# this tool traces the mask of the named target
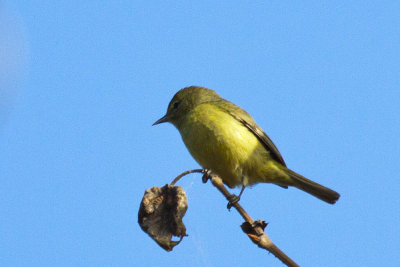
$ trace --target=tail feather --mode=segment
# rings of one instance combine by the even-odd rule
[[[339,199],[340,195],[340,194],[330,189],[310,180],[295,172],[287,168],[288,172],[288,173],[291,177],[293,182],[293,186],[297,187],[297,188],[306,192],[328,203],[333,204]]]

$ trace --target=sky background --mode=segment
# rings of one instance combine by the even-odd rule
[[[290,168],[341,193],[339,202],[332,206],[294,188],[286,190],[273,185],[261,184],[245,191],[241,203],[253,218],[269,222],[266,232],[275,243],[301,266],[400,266],[400,185],[399,181],[400,149],[400,1],[66,1],[2,1],[0,6],[0,266],[282,266],[278,259],[253,245],[239,227],[243,221],[235,210],[227,212],[225,199],[211,184],[202,184],[200,174],[189,175],[179,182],[187,193],[189,208],[184,219],[189,236],[171,252],[165,252],[141,230],[137,222],[139,204],[146,188],[165,185],[181,172],[199,167],[186,150],[178,132],[172,125],[164,124],[152,128],[152,123],[164,115],[169,101],[177,90],[188,85],[200,85],[215,89],[220,95],[247,110],[274,141]]]

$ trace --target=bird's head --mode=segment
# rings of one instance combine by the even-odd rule
[[[182,89],[176,93],[170,102],[165,116],[156,121],[153,125],[155,125],[166,122],[169,122],[176,126],[179,130],[179,126],[185,119],[187,114],[191,111],[197,106],[204,103],[215,101],[221,99],[219,95],[213,90],[202,87],[195,86],[191,86]]]

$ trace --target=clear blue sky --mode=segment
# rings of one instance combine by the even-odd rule
[[[187,176],[180,182],[188,196],[189,208],[184,220],[189,236],[171,253],[164,252],[137,225],[137,213],[145,188],[165,185],[182,171],[199,167],[187,151],[176,129],[171,125],[150,126],[164,114],[168,103],[176,90],[189,85],[200,85],[215,89],[222,96],[246,109],[275,142],[290,168],[340,192],[342,196],[336,206],[329,205],[293,188],[287,190],[263,183],[245,191],[241,202],[253,217],[268,221],[267,233],[278,246],[302,266],[400,266],[400,185],[399,181],[400,149],[400,1],[57,1],[6,1],[0,3],[0,266],[282,266],[278,260],[252,244],[239,228],[242,220],[234,210],[227,212],[225,199],[209,184],[202,184],[200,175]]]

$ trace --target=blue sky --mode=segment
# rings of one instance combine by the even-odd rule
[[[239,228],[242,220],[234,210],[227,212],[225,199],[209,184],[202,184],[200,175],[189,175],[179,183],[187,193],[189,208],[184,220],[189,236],[170,253],[165,252],[140,229],[137,223],[137,213],[145,188],[165,185],[184,170],[199,168],[185,148],[177,130],[171,125],[150,126],[164,114],[168,103],[176,90],[189,85],[200,85],[214,89],[223,97],[246,109],[275,142],[290,168],[341,193],[341,199],[333,207],[294,188],[286,190],[273,185],[261,184],[245,191],[241,202],[253,218],[268,221],[267,233],[278,246],[302,266],[399,266],[400,228],[399,170],[400,134],[400,3],[395,1],[243,1],[0,1],[0,266],[282,266],[278,260],[252,244]]]

